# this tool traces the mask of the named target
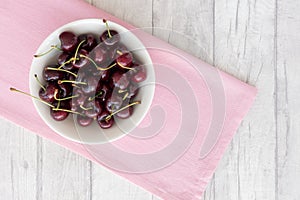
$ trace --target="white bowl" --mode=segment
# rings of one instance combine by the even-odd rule
[[[149,109],[154,95],[155,85],[155,75],[151,59],[145,47],[135,35],[127,29],[113,22],[108,22],[111,29],[118,31],[121,37],[121,41],[129,50],[134,51],[134,55],[141,63],[146,65],[147,73],[147,79],[141,83],[138,95],[135,99],[137,100],[141,100],[141,104],[134,107],[133,115],[127,119],[119,119],[115,118],[115,122],[114,126],[108,129],[101,129],[95,120],[89,127],[80,127],[76,122],[74,115],[70,115],[66,120],[59,122],[54,120],[50,115],[50,108],[46,105],[34,99],[33,100],[36,109],[41,117],[50,128],[62,136],[70,140],[87,144],[106,143],[120,138],[128,133],[132,130],[142,121]],[[85,19],[69,23],[59,28],[49,35],[42,43],[36,53],[41,53],[49,50],[50,46],[53,45],[60,44],[59,38],[59,34],[64,31],[71,31],[78,35],[85,33],[91,33],[97,35],[99,35],[106,30],[105,24],[103,23],[101,19]],[[37,97],[40,87],[34,77],[35,73],[41,79],[44,66],[51,64],[55,64],[59,51],[54,50],[50,53],[41,57],[33,59],[29,76],[30,93]]]

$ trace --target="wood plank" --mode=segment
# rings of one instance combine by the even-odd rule
[[[10,122],[0,118],[0,128],[1,126],[0,135],[0,155],[1,159],[0,166],[0,189],[1,199],[36,199],[37,191],[37,178],[36,174],[37,166],[37,156],[36,152],[37,146],[37,136],[28,131],[21,128]]]
[[[177,47],[212,64],[213,52],[213,1],[209,0],[187,1],[171,1],[153,0],[153,35],[164,40]]]
[[[89,199],[91,198],[90,177],[90,168],[91,162],[80,156],[75,154],[68,150],[49,141],[43,139],[40,142],[40,147],[38,151],[40,161],[40,165],[38,175],[40,177],[39,184],[42,185],[41,191],[39,199],[47,200],[60,199],[70,199],[74,200]]]
[[[93,199],[117,200],[123,199],[130,200],[148,200],[152,199],[152,194],[146,191],[140,187],[134,184],[129,182],[125,179],[100,166],[96,164],[94,164],[92,169],[93,179],[92,183]]]
[[[276,147],[275,123],[274,115],[275,103],[273,98],[274,90],[274,81],[275,77],[274,70],[275,59],[274,54],[275,18],[275,0],[260,1],[250,0],[239,0],[233,1],[221,0],[215,2],[215,31],[215,45],[214,49],[215,59],[215,63],[218,67],[251,84],[255,85],[258,89],[258,95],[252,110],[244,120],[226,153],[217,170],[213,181],[207,191],[204,199],[228,199],[235,200],[246,199],[275,199],[275,193],[275,151]]]
[[[278,147],[277,156],[277,170],[278,180],[276,181],[277,195],[277,199],[300,199],[299,181],[300,179],[300,161],[299,157],[300,151],[300,125],[299,121],[300,117],[300,105],[299,103],[300,95],[299,91],[300,85],[299,77],[300,71],[299,65],[300,61],[299,52],[300,54],[300,38],[299,34],[300,28],[300,16],[299,12],[300,6],[300,1],[284,0],[278,0],[277,17],[277,60],[277,82],[276,86],[277,92],[276,98],[277,112],[277,143]]]
[[[97,7],[102,9],[111,14],[135,26],[140,28],[151,27],[152,23],[152,2],[148,0],[132,0],[128,1],[120,0],[91,0],[92,4]]]

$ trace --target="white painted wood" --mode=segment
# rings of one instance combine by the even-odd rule
[[[39,193],[39,199],[47,200],[60,199],[68,199],[73,200],[90,199],[91,195],[91,184],[90,168],[91,162],[80,156],[69,151],[64,148],[53,143],[43,139],[40,142],[37,152],[39,154],[40,164],[39,169],[37,172],[40,178],[38,183],[41,187],[41,191]]]
[[[207,200],[296,200],[300,199],[300,192],[298,188],[300,184],[300,115],[299,94],[300,83],[298,79],[300,58],[300,2],[290,0],[267,0],[263,1],[249,0],[192,0],[188,1],[170,0],[134,0],[130,1],[114,0],[86,0],[94,5],[105,10],[118,17],[139,27],[162,27],[170,30],[155,29],[150,28],[148,32],[211,63],[215,63],[220,68],[249,83],[257,86],[259,93],[252,111],[243,122],[222,160],[203,198]],[[25,130],[0,118],[0,179],[0,199],[20,199],[24,200],[41,199],[68,199],[72,200],[83,199],[118,200],[122,199],[129,200],[135,199],[140,200],[158,199],[148,192],[101,167],[50,142],[40,138]],[[173,31],[184,33],[185,37],[181,37]]]
[[[246,1],[240,0],[232,1],[220,0],[215,2],[215,45],[214,50],[215,60],[215,64],[220,68],[251,84],[255,85],[258,89],[258,94],[252,110],[242,123],[233,141],[229,147],[216,172],[213,180],[208,188],[205,199],[228,199],[232,200],[251,199],[276,199],[276,194],[275,185],[276,179],[275,175],[276,165],[276,139],[275,112],[274,90],[275,74],[274,68],[275,60],[274,52],[275,20],[275,0],[258,1],[252,0]]]
[[[300,16],[299,12],[300,6],[300,1],[282,0],[278,0],[277,21],[277,55],[277,82],[276,86],[277,92],[276,96],[277,116],[277,121],[276,125],[277,129],[277,167],[277,175],[278,179],[276,183],[277,194],[278,200],[283,199],[291,199],[295,200],[300,199],[299,181],[300,179],[300,161],[299,157],[300,153],[300,125],[299,121],[300,117],[300,81],[299,77],[300,71],[299,65],[300,61],[300,38],[299,34],[300,28]]]
[[[0,128],[1,126],[0,136],[0,199],[10,200],[13,199],[36,199],[37,191],[37,164],[36,160],[37,154],[37,136],[27,131],[22,128],[15,125],[1,118],[0,119]]]

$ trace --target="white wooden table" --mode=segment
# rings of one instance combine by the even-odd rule
[[[243,122],[220,164],[211,182],[208,187],[203,199],[210,200],[300,200],[300,80],[300,0],[194,0],[90,0],[90,3],[109,12],[118,17],[139,27],[161,27],[180,32],[193,39],[194,43],[185,43],[179,37],[152,29],[153,34],[199,57],[208,61],[231,74],[257,87],[259,91],[255,104],[249,114]],[[35,199],[42,200],[100,200],[144,200],[157,199],[153,195],[81,157],[65,149],[39,137],[1,118],[0,123],[1,130],[0,139],[0,199],[7,200],[13,199],[30,200]],[[199,46],[205,50],[208,55],[199,50]]]

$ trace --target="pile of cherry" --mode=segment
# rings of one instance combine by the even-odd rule
[[[104,20],[107,30],[98,37],[92,34],[82,34],[78,36],[71,32],[62,32],[59,36],[60,46],[53,45],[49,51],[35,56],[36,57],[42,56],[53,50],[57,50],[61,51],[56,64],[44,66],[43,73],[44,85],[35,74],[36,79],[41,86],[38,99],[50,107],[50,114],[54,120],[61,121],[67,118],[69,114],[75,114],[79,125],[84,126],[89,126],[95,119],[101,128],[110,128],[114,123],[114,117],[125,119],[131,116],[135,105],[142,103],[139,101],[133,101],[138,92],[138,84],[146,79],[146,70],[144,66],[138,63],[131,52],[120,42],[120,36],[117,31],[109,29],[107,22]],[[11,88],[14,92],[19,90]]]

